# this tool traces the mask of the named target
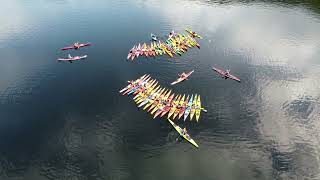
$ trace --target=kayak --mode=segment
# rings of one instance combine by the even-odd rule
[[[187,105],[189,101],[189,94],[186,99],[182,104],[180,108],[179,113],[178,119],[180,119],[184,113],[187,107]]]
[[[172,106],[168,114],[168,118],[170,118],[173,114],[174,116],[174,114],[176,110],[178,105],[181,98],[181,95],[177,96],[176,96],[175,100],[172,102]]]
[[[167,47],[163,44],[162,44],[161,48],[163,49],[165,53],[166,53],[171,57],[173,57],[173,55],[171,51],[169,51]]]
[[[167,119],[170,123],[180,135],[181,136],[193,145],[198,148],[199,148],[198,144],[187,134],[183,134],[183,129],[181,128],[168,118],[169,119]]]
[[[138,104],[148,97],[151,93],[153,93],[159,89],[160,88],[160,84],[158,87],[157,85],[158,81],[157,83],[148,89],[143,92],[142,92],[138,94],[133,98]]]
[[[153,89],[151,88],[158,84],[159,83],[155,80],[153,80],[144,87],[142,87],[133,93],[134,95],[137,95],[148,90]],[[133,96],[135,97],[137,96]]]
[[[58,61],[69,61],[70,62],[83,59],[87,58],[87,55],[82,55],[84,56],[76,56],[69,58],[58,58]]]
[[[171,98],[170,93],[171,95],[171,91],[170,89],[169,93],[166,94],[163,98],[159,98],[159,100],[156,104],[156,105],[152,111],[151,112],[152,116],[155,112],[158,112],[156,111],[164,107],[163,102],[167,100],[169,97],[170,96]]]
[[[154,97],[150,99],[148,103],[147,103],[143,109],[144,110],[145,110],[149,107],[154,104],[157,99],[163,94],[166,94],[168,90],[166,90],[165,88],[161,90],[160,93],[159,93],[154,96],[152,96]]]
[[[66,50],[75,49],[76,50],[82,47],[90,46],[92,44],[90,43],[82,43],[78,45],[80,46],[78,47],[74,46],[74,45],[62,48],[60,49],[62,50]]]
[[[135,100],[136,104],[137,102],[138,108],[139,108],[143,106],[144,105],[149,102],[149,100],[162,90],[163,89],[158,89],[161,87],[159,86],[157,87],[156,88],[151,90],[152,91],[145,93],[147,94],[142,95],[136,99]]]
[[[165,98],[163,97],[166,97],[168,93],[168,97],[171,92],[171,89],[170,91],[168,90],[166,91],[164,91],[166,92],[162,94],[155,99],[148,110],[147,111],[149,112],[156,108],[156,107],[158,104],[159,103]]]
[[[185,76],[183,77],[182,78],[179,74],[180,77],[175,81],[170,84],[173,85],[174,85],[181,82],[185,80],[188,80],[188,77],[195,71],[194,70],[190,71],[190,72],[186,74],[184,72],[181,74],[185,74]]]
[[[152,86],[151,88],[146,91],[142,93],[140,93],[140,94],[134,101],[138,104],[139,104],[145,100],[157,91],[158,91],[159,87],[160,89],[160,84],[159,86],[155,87],[157,86]]]
[[[147,99],[143,100],[140,104],[141,105],[138,105],[139,108],[143,106],[149,102],[157,96],[157,94],[161,93],[161,91],[162,93],[164,89],[160,89],[158,90],[155,92],[156,91],[152,91],[156,93],[150,93],[152,94],[148,96]]]
[[[160,117],[162,117],[171,110],[173,101],[174,101],[173,97],[171,98],[169,98],[166,103],[166,104],[161,113]],[[177,96],[176,97],[177,99]]]
[[[185,29],[188,33],[194,37],[196,37],[202,39],[202,37],[201,36],[194,32],[190,29]]]
[[[195,113],[197,123],[200,117],[201,109],[201,105],[200,94],[196,100]]]
[[[151,37],[153,41],[157,41],[158,40],[156,36],[155,35],[151,33]]]
[[[140,80],[136,83],[131,84],[131,86],[130,86],[123,91],[121,89],[122,93],[121,91],[122,95],[128,94],[127,93],[129,92],[133,89],[137,87],[142,83],[149,80],[151,78],[148,74],[147,76]]]
[[[193,100],[192,107],[191,105],[190,117],[190,121],[192,121],[192,119],[195,113],[195,109],[196,103],[198,99],[197,96],[198,98],[197,94],[196,94]]]
[[[173,120],[178,116],[181,108],[184,102],[185,97],[185,93],[179,101],[175,111],[173,115]]]
[[[172,94],[172,95],[164,100],[164,103],[159,103],[157,109],[158,109],[155,114],[154,117],[155,118],[165,111],[166,111],[166,107],[170,106],[171,102],[174,97],[174,94]]]
[[[197,46],[200,50],[200,45],[193,37],[189,36],[188,37],[190,42],[192,46]]]
[[[135,54],[134,51],[136,47],[135,45],[129,52],[127,56],[127,59],[129,59]]]
[[[151,81],[147,81],[143,82],[139,85],[132,89],[130,89],[132,90],[128,92],[127,95],[129,95],[136,92],[137,91],[138,91],[143,88],[146,88],[148,84],[152,83],[156,80],[149,80]]]
[[[151,98],[150,98],[143,108],[143,110],[145,110],[149,107],[154,104],[157,99],[163,94],[167,93],[168,89],[167,91],[164,87],[159,93],[153,94]]]
[[[169,35],[168,38],[169,39],[173,37],[174,35],[174,30],[172,30]]]
[[[214,67],[211,68],[222,76],[226,78],[225,79],[229,78],[238,82],[240,82],[240,79],[237,77],[231,74],[226,74],[228,73],[224,70],[219,69]]]
[[[125,95],[129,93],[130,91],[131,93],[136,90],[140,87],[148,82],[151,78],[152,77],[149,77],[143,80],[137,84],[133,86],[132,87],[127,89],[124,93],[121,94],[124,95]]]
[[[121,93],[131,87],[135,85],[133,84],[136,84],[141,81],[146,77],[150,76],[145,74],[136,80],[132,82],[128,82],[131,83],[124,88],[119,91],[119,93]]]
[[[190,113],[193,101],[193,95],[191,95],[191,97],[186,108],[184,115],[184,121],[185,121]]]

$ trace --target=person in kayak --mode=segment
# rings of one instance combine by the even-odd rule
[[[191,33],[192,37],[196,37],[196,33],[192,31]]]
[[[178,75],[180,78],[184,78],[188,75],[183,72],[182,74],[178,74]]]
[[[79,42],[75,42],[77,43],[74,43],[74,47],[75,49],[79,49],[80,47],[80,46]]]
[[[181,134],[182,136],[186,136],[187,138],[191,138],[190,137],[187,133],[187,129],[186,128],[187,127],[183,128]],[[180,136],[175,140],[177,141],[181,140]]]
[[[230,73],[230,69],[227,69],[225,73],[225,79],[229,78]]]
[[[185,137],[189,138],[189,135],[185,126],[182,130],[182,135],[187,136]]]
[[[173,36],[173,31],[169,33],[169,38],[172,38]]]

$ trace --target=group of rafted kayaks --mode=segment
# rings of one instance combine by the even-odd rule
[[[138,107],[150,113],[154,118],[167,116],[167,119],[170,123],[181,136],[196,147],[199,147],[197,143],[193,140],[187,132],[186,128],[183,129],[174,123],[174,120],[178,120],[183,117],[184,122],[189,118],[191,122],[194,118],[198,122],[200,117],[201,111],[207,112],[201,105],[201,100],[200,95],[196,94],[195,95],[175,94],[170,89],[162,88],[158,83],[158,81],[145,74],[141,77],[135,80],[129,81],[127,86],[119,91],[123,95],[133,95],[133,99],[136,103]],[[181,55],[187,51],[191,47],[200,47],[199,43],[194,38],[202,38],[201,36],[189,29],[185,30],[190,34],[186,35],[180,34],[171,31],[166,40],[162,42],[153,34],[151,34],[151,40],[153,41],[149,46],[145,43],[136,45],[131,49],[126,59],[134,60],[140,56],[153,57],[160,55],[166,54],[172,57],[175,55]],[[225,70],[214,67],[211,68],[222,77],[240,82],[239,78],[231,74],[229,70]],[[171,83],[172,86],[188,79],[194,71],[180,73],[178,79]]]
[[[198,38],[202,38],[202,37],[189,29],[185,30],[190,34],[183,34],[175,33],[174,31],[170,32],[167,39],[163,41],[159,40],[154,34],[151,34],[151,41],[152,41],[149,46],[147,43],[144,43],[132,46],[132,48],[129,52],[127,58],[128,59],[132,61],[140,56],[151,57],[159,56],[167,54],[168,56],[172,57],[175,55],[183,56],[181,55],[188,51],[188,48],[196,47],[200,48],[200,44],[195,40],[196,36]]]
[[[143,110],[146,110],[152,114],[153,118],[166,116],[173,119],[180,119],[182,116],[185,122],[189,115],[191,121],[195,117],[196,121],[199,121],[201,111],[206,111],[201,105],[201,100],[200,95],[175,95],[171,90],[161,87],[155,79],[151,79],[150,75],[143,75],[143,76],[133,81],[129,81],[129,85],[119,91],[123,95],[133,95],[133,98],[139,108],[143,108]]]
[[[189,142],[196,147],[200,147],[198,145],[190,136],[186,131],[187,130],[181,128],[172,121],[183,117],[184,121],[190,116],[190,121],[195,117],[196,121],[199,121],[201,111],[208,112],[201,105],[200,95],[176,95],[170,90],[165,88],[161,88],[157,80],[151,79],[150,75],[145,75],[135,80],[128,81],[129,85],[119,91],[123,95],[133,95],[133,98],[139,108],[143,108],[143,110],[146,110],[152,114],[153,118],[160,117],[167,115],[167,119],[170,123],[177,131],[181,136]]]

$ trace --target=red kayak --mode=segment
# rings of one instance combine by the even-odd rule
[[[92,44],[90,43],[83,43],[77,44],[75,43],[74,45],[67,47],[61,48],[61,50],[68,50],[75,49],[76,50],[82,47],[90,46]]]
[[[67,58],[59,58],[58,61],[69,61],[70,62],[83,59],[87,58],[87,55],[82,55],[84,56],[78,56],[70,57],[70,56]]]
[[[221,75],[226,79],[229,78],[238,82],[240,82],[240,79],[237,77],[231,74],[224,70],[219,69],[214,67],[212,67],[212,69]]]
[[[179,74],[180,77],[175,81],[170,84],[173,85],[174,85],[181,82],[185,80],[187,80],[187,78],[195,71],[193,70],[188,73],[184,73],[184,71],[180,76]]]

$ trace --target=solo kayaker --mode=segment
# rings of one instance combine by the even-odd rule
[[[227,79],[229,77],[230,73],[230,69],[227,69],[225,73],[225,79]]]
[[[80,45],[77,41],[75,44],[74,42],[74,47],[75,49],[79,49],[80,47]]]
[[[182,135],[184,135],[188,136],[186,127],[185,126],[182,130]]]
[[[173,33],[171,31],[169,34],[169,38],[172,38],[173,37]]]
[[[183,72],[182,74],[178,74],[178,76],[181,78],[183,78],[187,75]]]

